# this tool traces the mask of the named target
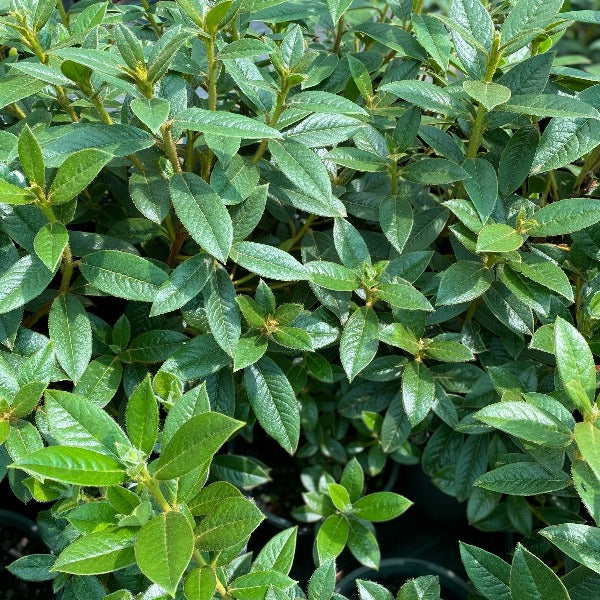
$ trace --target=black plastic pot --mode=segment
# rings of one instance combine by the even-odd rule
[[[356,579],[363,579],[375,581],[389,588],[399,587],[402,583],[410,579],[424,575],[438,575],[444,600],[467,600],[469,591],[468,584],[453,572],[433,562],[412,558],[393,558],[381,560],[379,572],[366,567],[356,569],[343,578],[336,587],[336,591],[348,597],[352,596],[356,591]],[[397,590],[391,589],[394,596]]]
[[[466,503],[460,503],[453,497],[443,492],[433,484],[429,476],[425,473],[420,465],[405,466],[402,472],[402,477],[398,479],[395,491],[404,495],[414,502],[415,506],[420,513],[429,520],[442,524],[456,524],[466,522]]]
[[[257,505],[265,516],[267,521],[277,529],[282,530],[298,525],[298,535],[313,535],[315,532],[315,524],[301,524],[294,520],[277,515],[265,509],[260,500],[255,498]],[[400,467],[397,463],[391,463],[390,469],[385,484],[382,489],[377,491],[389,491],[393,490],[399,477]],[[248,492],[252,498],[251,492]]]
[[[33,553],[42,553],[47,551],[39,533],[37,525],[28,517],[16,512],[7,510],[0,510],[0,555],[0,566],[4,567],[18,557],[12,552],[16,548],[20,551],[25,550],[22,554]],[[25,582],[14,577],[7,571],[1,568],[0,577],[0,595],[3,599],[17,600],[21,598],[36,599],[42,599],[46,600],[55,597],[52,588],[51,582]],[[19,548],[20,540],[26,540],[26,544]]]

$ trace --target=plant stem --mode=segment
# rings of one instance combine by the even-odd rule
[[[23,110],[19,107],[17,103],[16,102],[9,105],[9,107],[14,114],[18,119],[22,119],[26,118],[26,115]]]
[[[398,169],[396,160],[394,160],[389,170],[391,189],[391,193],[394,197],[397,193]]]
[[[145,13],[145,15],[152,28],[156,34],[159,39],[163,35],[160,27],[157,23],[152,12],[151,11],[150,6],[148,0],[140,0]]]
[[[335,54],[338,54],[339,52],[341,42],[343,35],[345,31],[344,26],[344,15],[342,15],[339,20],[336,28],[333,46],[331,51]]]
[[[180,226],[172,243],[170,249],[169,254],[167,260],[167,264],[172,267],[175,263],[183,245],[188,236],[188,233],[184,227],[180,223]]]
[[[589,153],[585,160],[580,172],[575,181],[573,188],[573,192],[578,195],[581,185],[587,176],[593,174],[596,169],[600,166],[600,145]]]
[[[154,479],[149,478],[142,481],[142,485],[144,486],[160,507],[164,512],[168,512],[174,510],[167,501],[164,495],[160,489],[159,485]]]
[[[161,130],[165,153],[175,172],[181,174],[182,170],[177,151],[176,145],[171,133],[172,129],[172,123],[171,121],[161,126]]]
[[[283,78],[281,89],[278,95],[275,108],[271,117],[267,120],[267,124],[272,127],[275,126],[283,110],[289,88],[286,80]],[[257,163],[263,155],[267,148],[268,143],[268,139],[263,139],[257,149],[253,158],[253,163]]]
[[[68,14],[65,10],[62,0],[58,0],[57,5],[61,20],[63,24],[68,31],[71,34],[70,19]]]
[[[486,111],[485,106],[479,102],[476,115],[471,132],[467,149],[466,158],[475,158],[482,141],[484,126],[484,122]],[[484,82],[491,83],[501,57],[500,49],[500,37],[498,33],[494,38],[488,60]]]
[[[308,231],[316,218],[316,215],[310,215],[306,220],[302,227],[298,231],[297,233],[287,240],[283,242],[279,245],[279,248],[289,251],[294,247],[297,242],[301,240]]]
[[[210,39],[205,40],[207,63],[207,81],[208,103],[208,109],[213,111],[216,110],[217,104],[216,74],[217,70],[217,61],[215,57],[215,35],[213,34]]]

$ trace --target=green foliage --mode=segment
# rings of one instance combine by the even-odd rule
[[[28,581],[48,581],[68,598],[227,600],[294,600],[302,595],[292,577],[297,529],[279,532],[253,557],[244,547],[264,518],[251,489],[270,480],[269,469],[289,453],[301,469],[301,479],[284,485],[305,492],[290,516],[315,526],[315,572],[307,588],[308,600],[335,599],[336,559],[346,548],[362,564],[377,569],[381,557],[374,524],[400,517],[412,502],[380,484],[391,464],[419,464],[437,487],[465,504],[469,523],[483,531],[516,532],[524,538],[508,561],[463,543],[462,561],[477,593],[492,600],[593,598],[600,574],[600,433],[596,365],[600,351],[600,203],[595,175],[600,165],[600,92],[594,3],[555,0],[375,2],[270,0],[113,3],[84,0],[67,10],[53,0],[13,0],[0,4],[0,470],[17,498],[53,504],[39,521],[49,552],[19,558],[8,570]],[[438,600],[442,591],[436,577],[423,576],[402,585],[396,600]],[[392,594],[377,582],[357,581],[360,600],[390,600]],[[279,455],[252,458],[243,447],[270,437]]]

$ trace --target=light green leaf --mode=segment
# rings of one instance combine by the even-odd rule
[[[506,401],[487,406],[474,414],[474,418],[512,435],[533,443],[551,447],[567,447],[572,441],[572,432],[559,419],[550,413],[532,404],[518,401]]]
[[[595,363],[591,352],[584,338],[575,328],[562,318],[558,317],[555,324],[555,354],[559,374],[569,396],[583,414],[589,413],[592,408],[590,403],[594,401],[596,386],[596,376]],[[573,381],[578,383],[584,392],[583,396],[575,392],[571,392],[569,385]]]
[[[156,479],[164,480],[179,477],[208,462],[229,437],[243,426],[243,423],[220,413],[206,412],[192,417],[177,430],[172,438],[163,450],[160,457],[156,463],[153,475]]]
[[[123,483],[127,477],[124,467],[112,457],[84,448],[61,446],[51,446],[33,452],[13,463],[10,467],[20,469],[40,479],[49,479],[75,485],[108,486]]]
[[[354,512],[359,518],[374,522],[381,522],[391,520],[396,518],[405,512],[413,504],[410,500],[398,494],[386,491],[368,494],[355,502],[353,508]]]
[[[32,204],[36,199],[35,195],[32,191],[17,186],[2,179],[0,179],[0,203],[15,205]]]
[[[523,243],[523,236],[507,224],[491,224],[483,227],[478,234],[476,250],[479,253],[502,253],[511,252],[519,248]]]
[[[249,537],[265,517],[254,503],[244,497],[230,497],[223,500],[204,518],[195,532],[198,540],[198,547],[202,550],[210,550],[219,551],[238,544]]]
[[[125,415],[128,436],[134,446],[143,452],[147,455],[151,453],[157,438],[159,421],[159,412],[158,405],[151,382],[150,375],[147,375],[132,393],[127,403]]]
[[[587,464],[598,478],[600,478],[600,431],[595,424],[588,422],[580,422],[575,425],[575,440],[581,453]]]
[[[337,557],[345,547],[349,531],[349,525],[345,516],[335,514],[328,517],[319,528],[316,539],[316,547],[319,563],[321,564]]]
[[[132,111],[139,120],[150,129],[153,133],[157,133],[160,127],[168,118],[170,110],[170,106],[169,101],[161,98],[142,99],[138,98],[132,100],[130,106]]]
[[[31,183],[36,183],[43,191],[45,183],[45,167],[41,149],[37,140],[28,125],[26,123],[19,136],[18,143],[18,149],[19,159],[23,168],[24,174]]]
[[[560,200],[547,205],[535,212],[533,218],[536,224],[528,229],[527,233],[532,236],[551,236],[567,234],[586,228],[600,221],[600,200],[588,198],[569,198],[571,199]]]
[[[150,580],[164,588],[173,599],[180,580],[190,561],[194,547],[194,533],[188,519],[184,514],[174,511],[170,511],[156,516],[142,527],[137,535],[135,543],[135,553],[136,561],[140,569]]]
[[[462,85],[464,90],[469,94],[469,96],[484,106],[487,111],[490,111],[496,107],[508,102],[511,97],[511,90],[507,87],[497,83],[489,82],[489,83],[477,80],[464,80]]]
[[[90,575],[108,573],[135,564],[134,544],[136,529],[120,528],[112,531],[99,531],[85,535],[75,540],[61,552],[51,570],[78,575]]]
[[[49,223],[42,227],[35,236],[34,241],[34,248],[37,255],[51,272],[55,271],[62,257],[63,252],[68,242],[68,234],[67,230],[63,224],[58,223]]]
[[[360,287],[361,283],[359,276],[355,271],[336,263],[324,261],[313,261],[306,264],[305,267],[310,274],[311,280],[321,287],[336,291],[352,291]]]

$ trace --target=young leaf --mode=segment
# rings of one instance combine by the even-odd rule
[[[330,515],[319,528],[315,542],[319,563],[321,564],[335,558],[341,553],[345,546],[348,538],[349,526],[348,521],[345,516],[339,515]]]
[[[497,83],[490,82],[488,83],[476,80],[464,80],[462,85],[464,90],[476,101],[483,105],[487,111],[489,111],[507,102],[511,97],[511,90],[507,87]]]
[[[571,325],[565,320],[558,317],[555,326],[555,352],[558,370],[561,379],[571,399],[578,407],[582,413],[587,414],[591,409],[591,403],[594,399],[596,387],[596,376],[595,363],[591,352],[583,336]],[[583,396],[571,391],[569,384],[574,381],[578,383],[585,392]]]
[[[359,518],[374,522],[378,522],[387,521],[396,518],[405,512],[413,503],[401,495],[390,492],[376,492],[364,496],[354,503],[353,509],[355,513]]]
[[[41,261],[45,264],[49,271],[54,272],[58,266],[68,242],[68,232],[64,225],[60,223],[48,223],[37,232],[34,239],[34,248],[37,255]]]
[[[151,453],[158,435],[159,415],[158,406],[152,385],[149,374],[147,375],[132,393],[127,403],[126,412],[126,423],[128,436],[134,446],[143,452],[147,455]]]
[[[502,253],[511,252],[519,248],[523,243],[523,237],[514,229],[508,225],[502,224],[491,224],[483,227],[478,234],[476,250],[479,253],[493,252],[494,253]]]
[[[30,182],[37,184],[43,191],[45,183],[45,167],[41,149],[37,140],[28,125],[24,125],[18,140],[18,149],[19,159],[23,168],[23,172]]]

